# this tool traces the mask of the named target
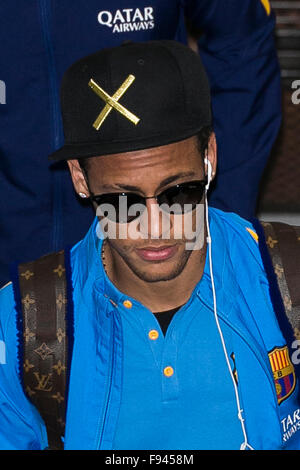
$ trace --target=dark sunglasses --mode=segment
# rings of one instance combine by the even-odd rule
[[[90,199],[98,205],[104,207],[108,204],[114,208],[113,215],[105,209],[103,211],[103,216],[117,223],[129,223],[140,216],[141,212],[132,215],[128,215],[128,211],[120,211],[120,209],[125,202],[128,208],[136,204],[146,206],[146,200],[149,199],[155,198],[159,206],[166,212],[173,214],[180,214],[190,212],[195,209],[196,205],[200,203],[204,194],[207,181],[204,180],[200,181],[193,181],[177,184],[167,189],[156,196],[144,197],[136,193],[129,192],[111,193],[96,195],[91,194]],[[168,208],[172,209],[169,212]],[[174,207],[170,206],[177,205]]]

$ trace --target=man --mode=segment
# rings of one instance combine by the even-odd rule
[[[0,4],[0,37],[2,46],[0,52],[0,80],[6,84],[6,100],[0,107],[0,179],[2,192],[5,196],[0,203],[0,287],[9,281],[9,265],[13,260],[27,261],[77,242],[84,236],[93,219],[93,212],[88,204],[79,204],[64,163],[54,165],[47,162],[47,156],[63,144],[63,134],[60,115],[59,90],[62,75],[73,62],[102,48],[116,46],[126,40],[143,41],[158,39],[177,39],[186,44],[187,34],[184,22],[185,17],[193,29],[202,30],[200,51],[211,81],[216,133],[220,145],[218,182],[212,195],[214,205],[222,209],[237,212],[244,217],[254,216],[259,179],[269,157],[270,151],[277,134],[280,118],[280,74],[273,37],[275,18],[267,0],[154,0],[150,2],[110,0],[77,0],[76,5],[68,0],[32,0],[25,2],[13,0]],[[16,74],[16,64],[21,72]],[[22,238],[18,235],[22,226]]]
[[[67,301],[74,306],[74,342],[68,388],[66,424],[64,449],[299,449],[299,417],[298,388],[293,366],[270,299],[268,286],[253,226],[238,216],[207,208],[206,193],[216,171],[217,151],[215,136],[211,131],[211,119],[209,85],[199,56],[188,48],[173,41],[151,41],[147,43],[133,43],[101,51],[76,62],[65,74],[62,85],[62,109],[66,144],[51,156],[57,160],[67,160],[76,192],[83,198],[90,198],[97,212],[97,217],[85,238],[71,249],[69,266],[73,292]],[[30,400],[40,389],[51,388],[49,378],[34,362],[38,355],[41,367],[55,354],[55,346],[48,340],[38,348],[32,346],[33,360],[21,362],[23,347],[35,343],[38,329],[36,322],[21,324],[18,303],[26,309],[35,308],[36,299],[29,294],[18,300],[18,281],[0,290],[0,339],[6,346],[6,363],[0,366],[0,448],[41,449],[48,447],[45,425]],[[23,377],[32,372],[33,382],[24,394],[17,370]],[[51,371],[53,380],[60,375],[65,365],[55,359]],[[55,309],[53,322],[48,319],[47,331],[60,322],[60,316]],[[20,279],[30,279],[37,274],[20,271]],[[64,301],[57,290],[56,308],[60,309]],[[61,395],[51,392],[54,403],[63,401]],[[63,270],[61,266],[52,270],[60,277]],[[42,292],[45,299],[49,286],[45,285]],[[59,342],[66,334],[61,330]],[[69,349],[73,341],[69,332]]]

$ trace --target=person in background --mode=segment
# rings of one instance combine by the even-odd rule
[[[0,105],[0,185],[3,196],[0,203],[0,286],[9,280],[9,265],[13,260],[28,261],[45,253],[58,250],[81,239],[90,225],[93,215],[90,207],[79,201],[68,178],[65,163],[48,164],[46,156],[63,144],[63,133],[60,116],[59,83],[67,67],[76,60],[101,48],[118,45],[125,41],[146,41],[156,39],[173,39],[188,43],[187,22],[191,31],[203,32],[197,44],[211,83],[214,126],[219,149],[219,170],[211,196],[211,205],[227,211],[233,211],[248,219],[254,215],[259,182],[280,124],[280,75],[273,37],[274,15],[267,0],[159,0],[122,2],[118,0],[78,0],[74,3],[67,0],[30,0],[23,4],[15,0],[0,5],[0,81],[5,84],[5,98]]]

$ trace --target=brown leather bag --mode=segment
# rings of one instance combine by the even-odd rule
[[[263,228],[265,241],[276,277],[277,282],[287,319],[292,330],[295,339],[300,339],[300,227],[277,222],[261,222]]]
[[[49,449],[63,449],[62,436],[64,436],[66,404],[66,395],[68,374],[71,352],[72,335],[68,334],[68,305],[71,301],[70,295],[67,299],[67,282],[65,256],[65,251],[47,255],[35,261],[18,265],[20,301],[23,317],[21,323],[21,328],[23,335],[23,368],[21,372],[25,393],[38,410],[46,425]]]

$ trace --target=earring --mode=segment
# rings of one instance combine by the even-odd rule
[[[87,195],[84,193],[80,192],[79,195],[81,198],[87,198]]]

